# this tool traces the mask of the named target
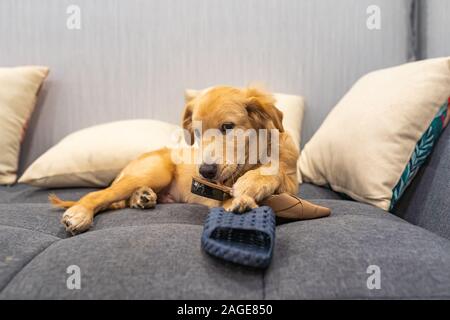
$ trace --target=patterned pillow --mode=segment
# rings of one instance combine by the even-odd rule
[[[359,79],[328,115],[320,127],[311,139],[304,147],[300,157],[300,168],[303,181],[321,185],[329,184],[334,191],[343,193],[355,200],[373,205],[387,211],[391,208],[393,192],[412,157],[413,152],[418,143],[427,131],[443,103],[450,95],[450,57],[415,62],[372,72]],[[404,175],[402,183],[407,184],[409,175]],[[402,187],[398,187],[397,196],[401,193]]]
[[[416,145],[411,157],[397,184],[393,190],[393,197],[392,195],[390,210],[392,210],[396,203],[402,195],[428,157],[431,153],[436,142],[447,124],[448,124],[450,117],[449,108],[450,110],[450,97],[448,101],[441,106],[438,112],[428,128]]]

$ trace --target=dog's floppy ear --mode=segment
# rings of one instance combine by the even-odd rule
[[[192,122],[193,108],[194,106],[192,101],[188,102],[187,102],[183,113],[182,122],[182,126],[185,131],[185,141],[191,146],[194,142],[194,132],[192,126]],[[189,134],[189,136],[186,136],[186,130]]]
[[[282,112],[276,108],[274,104],[275,102],[273,96],[255,88],[247,88],[246,91],[247,100],[246,103],[246,108],[249,115],[250,119],[254,124],[256,128],[260,128],[271,129],[276,128],[281,132],[285,132],[282,124],[283,116]]]

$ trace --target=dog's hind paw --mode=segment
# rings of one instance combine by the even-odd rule
[[[141,187],[134,192],[130,198],[129,202],[131,208],[144,209],[154,208],[156,204],[157,200],[157,196],[155,192],[149,187]]]

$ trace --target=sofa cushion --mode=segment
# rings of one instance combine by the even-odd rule
[[[43,189],[21,184],[8,187],[0,186],[0,225],[24,228],[55,236],[61,238],[65,238],[69,236],[59,222],[64,210],[52,208],[47,199],[49,193],[55,193],[61,198],[70,200],[78,199],[89,192],[96,190],[92,188],[50,189]],[[152,224],[170,223],[202,225],[209,210],[204,206],[198,205],[173,204],[171,205],[157,205],[155,209],[146,210],[130,209],[108,211],[97,215],[94,220],[94,224],[91,230],[97,230],[109,228],[145,225]],[[329,189],[309,184],[302,184],[299,194],[303,199],[342,199],[341,196]]]
[[[429,159],[420,170],[411,184],[406,190],[403,196],[394,209],[395,214],[412,223],[434,232],[450,240],[450,182],[450,129],[446,128],[437,143]]]
[[[64,188],[44,189],[22,184],[16,184],[12,186],[0,186],[0,203],[48,203],[48,197],[49,193],[54,193],[59,197],[63,199],[72,200],[78,199],[90,192],[99,189],[91,188]],[[298,195],[305,199],[343,199],[343,196],[326,187],[322,187],[307,183],[300,184],[300,186]]]
[[[200,241],[203,220],[208,210],[205,206],[182,204],[158,205],[155,209],[142,211],[129,209],[98,214],[92,230],[74,237],[67,237],[55,214],[46,204],[22,205],[17,204],[1,205],[0,212],[10,211],[0,215],[0,224],[13,228],[20,225],[34,230],[29,233],[49,238],[46,249],[29,262],[16,267],[14,273],[8,273],[7,285],[0,294],[0,299],[24,298],[31,299],[144,298],[161,299],[170,298],[199,299],[206,298],[229,299],[291,298],[408,297],[450,297],[450,242],[423,229],[412,225],[393,215],[368,205],[342,200],[316,200],[315,203],[332,208],[332,215],[328,218],[284,224],[277,227],[274,256],[270,267],[265,273],[226,263],[209,256],[201,250]],[[74,264],[81,268],[81,290],[68,290],[66,286],[67,267]],[[368,290],[366,269],[371,263],[381,267],[381,290]],[[53,236],[42,235],[43,230],[64,239],[54,241]],[[28,249],[19,242],[17,248],[19,253]]]
[[[58,239],[52,236],[32,231],[25,229],[0,225],[0,292],[18,272],[44,250]]]
[[[59,222],[64,210],[52,208],[47,199],[49,193],[55,193],[61,198],[70,200],[78,199],[89,192],[96,190],[92,188],[80,188],[42,189],[22,184],[18,184],[8,187],[0,186],[0,225],[24,228],[48,234],[60,238],[70,237]],[[110,228],[153,224],[170,223],[201,225],[209,212],[205,206],[180,204],[162,205],[158,204],[155,209],[145,210],[134,209],[112,210],[99,214],[95,217],[93,226],[91,230],[98,230]],[[340,195],[329,189],[305,183],[301,185],[299,193],[300,197],[310,200],[319,199],[344,199]]]
[[[202,226],[208,212],[208,208],[202,205],[170,204],[158,205],[153,209],[144,210],[136,209],[127,209],[106,211],[95,216],[93,225],[89,231],[136,226],[142,226],[156,224],[177,224],[181,225],[186,224]],[[27,229],[61,238],[69,238],[70,234],[66,232],[60,220],[64,211],[59,209],[52,208],[49,204],[0,204],[0,225]]]
[[[120,227],[109,230],[91,231],[75,237],[59,241],[37,257],[19,272],[0,295],[0,299],[161,299],[208,299],[212,298],[231,299],[263,299],[263,280],[261,272],[236,266],[227,265],[211,258],[200,249],[201,226],[174,224],[156,224],[146,226]],[[68,275],[65,270],[71,265],[79,266],[81,273],[81,290],[69,290],[66,285]]]
[[[323,199],[337,200],[348,199],[345,195],[340,194],[326,187],[319,186],[312,184],[308,183],[304,183],[299,186],[298,196],[306,200]]]
[[[54,193],[60,197],[67,200],[73,200],[78,199],[89,192],[97,190],[93,188],[71,188],[49,189],[44,189],[31,186],[23,184],[16,184],[9,186],[0,186],[0,203],[48,203],[48,197],[49,193]]]
[[[389,298],[450,298],[450,242],[421,228],[412,225],[390,214],[373,207],[353,202],[327,200],[316,203],[333,208],[332,216],[324,219],[297,222],[277,227],[276,245],[271,265],[265,274],[265,298],[270,299],[306,299]],[[379,266],[381,273],[381,289],[369,290],[367,286],[368,275],[367,270],[370,265]]]

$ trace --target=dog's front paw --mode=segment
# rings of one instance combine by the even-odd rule
[[[81,233],[89,229],[93,222],[93,217],[94,215],[92,211],[88,209],[81,205],[76,205],[68,209],[67,209],[63,215],[61,222],[65,227],[66,231],[74,235]]]
[[[234,185],[233,184],[231,195],[236,198],[239,198],[246,195],[258,202],[262,200],[275,192],[276,182],[273,177],[267,176],[261,176],[258,172],[254,171],[250,171],[238,179]]]
[[[244,195],[234,198],[233,200],[224,207],[226,211],[233,212],[242,213],[247,211],[258,207],[254,199],[249,196],[245,195]]]
[[[134,192],[130,198],[130,207],[133,208],[146,209],[155,207],[157,200],[157,196],[156,194],[151,188],[147,187],[141,187]]]

